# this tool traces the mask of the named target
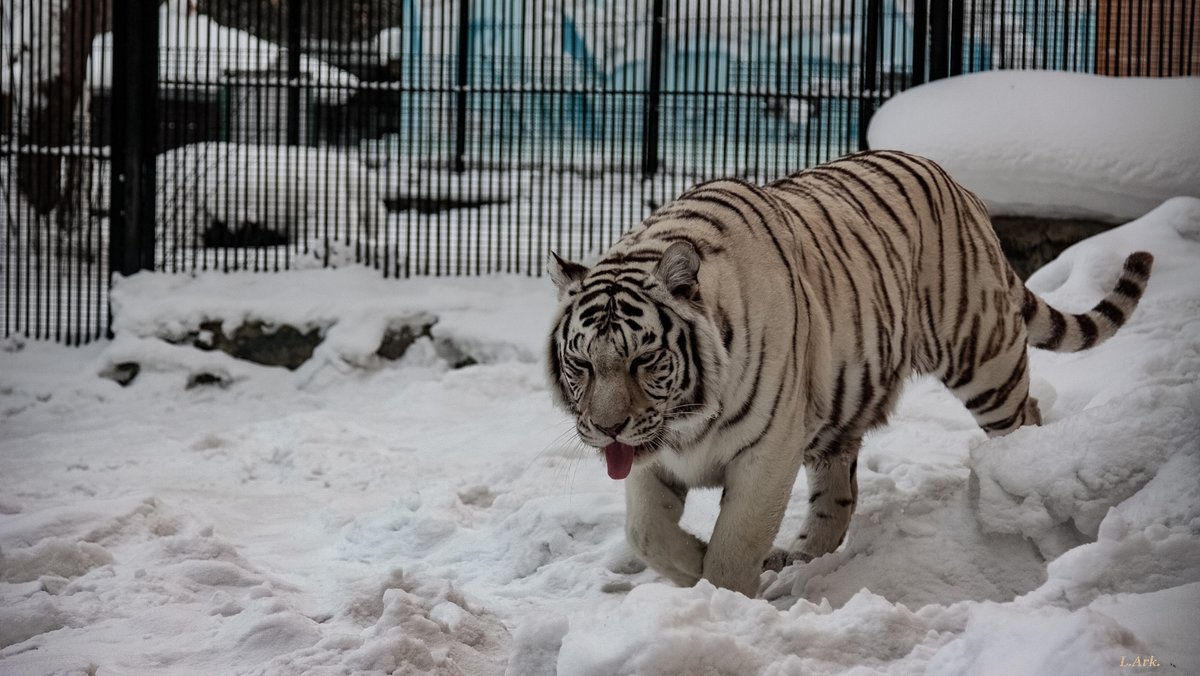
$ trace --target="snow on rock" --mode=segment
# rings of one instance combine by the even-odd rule
[[[157,209],[159,223],[171,224],[158,232],[159,251],[169,265],[179,259],[195,257],[208,229],[219,222],[232,234],[251,227],[256,233],[294,238],[293,244],[309,243],[323,254],[328,245],[335,266],[346,254],[337,250],[337,242],[349,240],[360,246],[381,241],[387,216],[376,175],[359,161],[359,154],[335,149],[297,146],[207,142],[180,146],[156,157]],[[97,171],[94,184],[96,204],[109,204],[109,168],[106,163]],[[325,263],[315,258],[297,262],[310,267]]]
[[[117,281],[110,299],[115,311],[114,330],[118,337],[104,363],[106,367],[128,361],[149,361],[152,368],[224,373],[237,380],[247,377],[253,366],[225,356],[143,339],[180,339],[210,320],[221,320],[226,335],[247,322],[260,321],[270,325],[288,325],[301,330],[319,328],[325,337],[301,372],[303,379],[329,368],[336,370],[377,366],[381,359],[375,355],[388,331],[402,324],[434,323],[430,332],[434,340],[449,345],[438,354],[458,353],[478,362],[539,361],[545,340],[534,327],[548,327],[555,291],[547,280],[511,277],[492,277],[483,284],[470,279],[414,279],[401,281],[382,279],[376,271],[356,267],[343,269],[310,269],[275,275],[251,273],[198,273],[187,276],[144,273]]]
[[[873,116],[868,135],[870,148],[902,150],[935,159],[958,181],[984,199],[994,215],[1092,218],[1115,223],[1139,217],[1170,197],[1200,195],[1200,78],[1114,78],[1084,74],[1044,71],[991,71],[950,78],[922,85],[889,99]]]
[[[113,296],[117,340],[76,350],[30,341],[0,351],[0,673],[513,674],[1114,673],[1123,660],[1152,656],[1181,673],[1200,673],[1194,619],[1200,579],[1200,198],[1169,200],[1140,219],[1074,246],[1029,282],[1064,311],[1090,308],[1111,287],[1128,252],[1147,249],[1157,257],[1146,295],[1126,327],[1098,348],[1073,355],[1032,351],[1034,388],[1042,402],[1046,424],[990,440],[942,385],[926,378],[909,383],[889,426],[867,437],[860,460],[860,503],[844,547],[824,557],[763,575],[757,600],[712,587],[676,588],[639,563],[625,543],[623,486],[606,478],[601,459],[576,441],[572,422],[550,406],[540,356],[556,299],[549,281],[504,277],[392,280],[355,268],[262,275],[137,275],[119,282]],[[308,364],[294,373],[163,341],[211,318],[323,327],[325,338]],[[372,355],[389,322],[421,312],[440,320],[397,363],[377,363]],[[716,490],[689,495],[683,527],[707,536],[720,504]],[[451,370],[433,345],[442,334],[489,358]],[[795,489],[776,543],[786,545],[803,523],[808,499],[802,480]],[[127,387],[96,375],[125,360],[144,365]],[[184,387],[197,372],[220,375],[227,386]]]

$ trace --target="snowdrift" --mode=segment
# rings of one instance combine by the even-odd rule
[[[1118,224],[1141,216],[1173,196],[1200,196],[1200,131],[1195,112],[1200,109],[1200,78],[1119,78],[1051,71],[989,71],[927,83],[889,99],[872,118],[868,139],[870,147],[902,150],[937,160],[955,179],[984,199],[993,215],[1053,218],[1088,218]]]

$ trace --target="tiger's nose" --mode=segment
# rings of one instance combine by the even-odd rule
[[[618,433],[628,424],[629,417],[614,425],[605,426],[593,421],[593,425],[600,431],[612,438],[616,439]]]

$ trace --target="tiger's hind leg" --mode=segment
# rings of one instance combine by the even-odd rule
[[[764,569],[778,570],[795,561],[807,561],[835,550],[843,541],[857,503],[857,458],[861,443],[861,436],[838,441],[832,452],[825,454],[824,458],[807,463],[805,469],[809,490],[809,510],[803,529],[787,551],[775,550],[764,563]]]
[[[1037,400],[1029,394],[1029,372],[1025,332],[1019,330],[1006,348],[992,351],[985,350],[979,363],[975,363],[978,351],[973,349],[969,355],[964,355],[964,362],[953,377],[947,376],[943,380],[951,390],[966,406],[982,429],[991,437],[1006,435],[1024,425],[1041,425],[1041,416]]]

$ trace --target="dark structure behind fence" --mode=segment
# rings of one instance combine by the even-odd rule
[[[598,254],[626,229],[692,183],[723,175],[769,180],[863,147],[869,118],[883,100],[915,84],[966,72],[1002,68],[1045,68],[1119,75],[1194,75],[1200,73],[1198,3],[1175,0],[765,0],[760,2],[515,0],[123,0],[25,0],[0,9],[0,192],[4,221],[2,332],[76,343],[104,335],[109,272],[285,269],[361,262],[391,276],[541,272],[548,248],[578,259]]]

